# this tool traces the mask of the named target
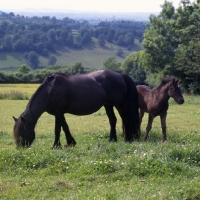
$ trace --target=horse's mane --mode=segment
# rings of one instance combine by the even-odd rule
[[[54,79],[58,80],[59,84],[60,83],[67,77],[71,75],[68,74],[60,73],[54,73],[46,77],[38,88],[32,96],[30,100],[29,101],[28,106],[27,104],[27,109],[30,109],[31,104],[33,101],[41,91],[46,85],[51,85],[52,87],[52,82]]]

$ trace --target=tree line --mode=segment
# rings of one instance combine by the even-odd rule
[[[92,37],[96,37],[98,39],[101,46],[105,46],[105,40],[109,41],[110,43],[114,43],[120,46],[131,47],[134,43],[134,38],[139,37],[141,38],[145,29],[145,24],[141,22],[131,21],[123,21],[107,22],[105,27],[105,22],[101,22],[96,25],[90,25],[88,21],[85,20],[80,22],[66,17],[62,19],[56,19],[56,17],[50,17],[46,16],[42,17],[27,17],[16,15],[12,12],[7,14],[3,13],[0,17],[1,22],[0,25],[0,52],[24,52],[28,53],[33,51],[38,54],[44,56],[48,56],[50,52],[55,52],[57,48],[61,48],[63,46],[71,48],[79,49],[91,43]],[[124,26],[119,25],[124,23]]]

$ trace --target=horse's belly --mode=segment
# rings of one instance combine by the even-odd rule
[[[93,113],[99,110],[99,109],[104,105],[99,103],[97,104],[93,104],[93,102],[90,102],[90,104],[86,103],[84,103],[82,102],[79,106],[78,104],[74,105],[72,104],[66,108],[66,113],[68,113],[76,115],[88,115]]]

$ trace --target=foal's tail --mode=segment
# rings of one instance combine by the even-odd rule
[[[123,120],[123,131],[125,136],[125,140],[128,141],[133,141],[133,139],[139,139],[140,137],[140,126],[139,115],[138,98],[138,94],[135,83],[134,82],[127,74],[122,74],[127,86],[127,95],[125,108],[126,110],[126,119]]]

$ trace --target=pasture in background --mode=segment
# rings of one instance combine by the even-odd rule
[[[29,100],[0,100],[0,143],[1,147],[0,168],[0,199],[113,199],[200,199],[200,128],[199,124],[200,118],[200,96],[188,96],[184,95],[185,101],[184,105],[177,105],[171,98],[168,111],[167,124],[168,143],[163,143],[161,138],[162,132],[160,126],[160,121],[158,117],[154,120],[152,129],[147,142],[142,141],[130,143],[125,143],[122,136],[121,125],[121,121],[117,113],[117,129],[118,143],[108,142],[109,134],[109,123],[104,108],[91,115],[85,116],[75,116],[67,114],[65,116],[73,136],[77,142],[76,147],[59,150],[49,150],[54,140],[54,117],[45,113],[39,118],[36,128],[36,139],[30,149],[16,149],[12,131],[14,123],[12,116],[18,117],[24,110]],[[14,86],[18,90],[31,96],[39,85],[19,85]],[[147,114],[145,114],[141,128],[142,136],[144,135],[147,121]],[[0,87],[0,92],[13,90],[14,85],[5,87]],[[61,144],[65,145],[65,138],[63,132],[61,134]]]

